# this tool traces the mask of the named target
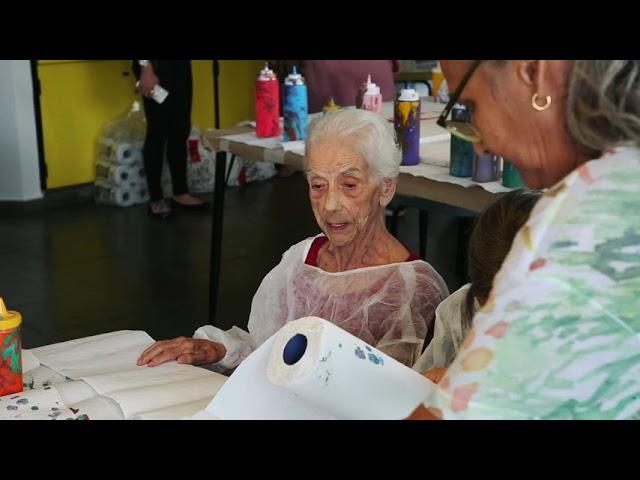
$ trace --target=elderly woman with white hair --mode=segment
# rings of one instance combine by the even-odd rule
[[[476,316],[461,349],[435,391],[415,413],[416,417],[492,419],[619,419],[640,418],[640,60],[528,60],[442,61],[441,65],[453,93],[451,101],[465,104],[472,109],[471,125],[447,121],[447,107],[438,123],[474,142],[479,153],[488,150],[513,161],[528,187],[548,189],[516,236],[511,249],[494,280],[488,300]]]
[[[315,119],[310,126],[305,159],[310,201],[317,222],[323,233],[295,244],[284,253],[279,264],[267,274],[253,298],[247,332],[235,327],[226,332],[209,325],[197,329],[194,338],[181,338],[158,342],[141,354],[138,364],[153,366],[172,360],[184,363],[203,365],[215,364],[215,369],[233,369],[256,348],[288,322],[310,315],[324,318],[409,366],[413,365],[421,353],[427,330],[434,318],[436,307],[449,293],[439,273],[412,253],[388,232],[385,226],[384,209],[392,199],[396,189],[400,158],[392,127],[383,117],[367,111],[345,109]]]

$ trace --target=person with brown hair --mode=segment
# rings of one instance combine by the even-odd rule
[[[514,237],[527,220],[533,208],[541,196],[540,192],[524,188],[509,192],[491,205],[486,210],[476,221],[470,238],[468,252],[469,277],[470,281],[443,301],[436,309],[434,337],[413,368],[437,383],[457,354],[471,326],[473,317],[476,311],[487,302],[493,281],[511,247]]]

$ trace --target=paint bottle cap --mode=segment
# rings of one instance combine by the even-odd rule
[[[335,102],[333,97],[330,97],[330,99],[327,104],[323,107],[323,112],[326,113],[333,111],[339,110],[340,108]]]
[[[20,313],[13,311],[7,310],[3,300],[0,296],[0,331],[5,330],[9,330],[17,328],[21,323],[21,317]]]
[[[260,71],[260,74],[258,80],[263,81],[277,80],[277,78],[274,72],[269,67],[268,63],[265,63],[265,65],[264,69]]]
[[[304,85],[304,80],[302,76],[302,75],[297,72],[297,68],[294,65],[293,69],[293,72],[287,76],[285,80],[285,84],[288,85]]]
[[[369,73],[367,80],[367,84],[366,82],[367,88],[365,92],[365,95],[380,95],[380,87],[376,85],[377,84],[371,82],[371,77]]]
[[[419,101],[419,96],[416,90],[412,88],[403,88],[400,95],[398,99],[400,101]]]

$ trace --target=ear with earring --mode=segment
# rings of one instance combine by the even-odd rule
[[[540,96],[536,93],[532,96],[531,101],[531,103],[533,108],[538,111],[542,111],[545,110],[550,107],[551,103],[551,98],[548,94],[546,97],[546,102],[543,106],[538,104],[538,98]]]

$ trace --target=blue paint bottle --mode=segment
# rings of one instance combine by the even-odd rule
[[[473,168],[475,156],[475,152],[472,143],[464,140],[451,134],[450,159],[450,175],[457,177],[471,177],[473,173]],[[461,104],[456,104],[452,110],[452,120],[460,122],[470,122],[471,118],[470,112],[467,107]]]
[[[304,79],[298,72],[294,65],[293,72],[284,80],[283,93],[284,141],[305,140],[307,133],[308,109],[307,88],[305,84]]]

